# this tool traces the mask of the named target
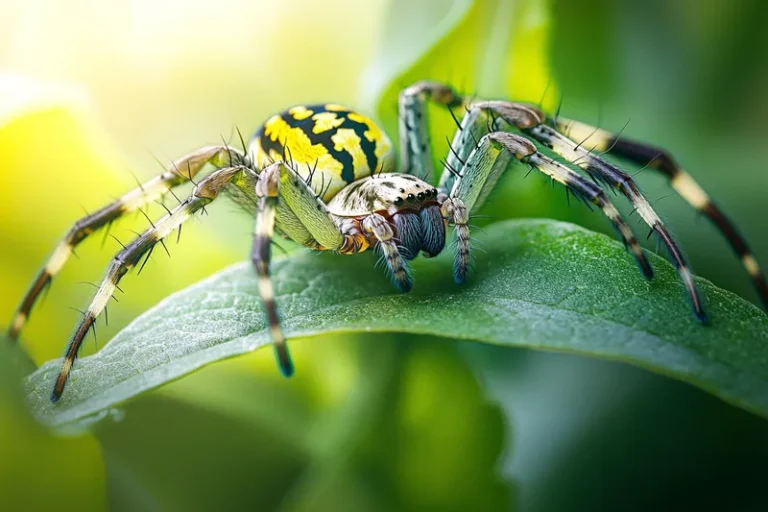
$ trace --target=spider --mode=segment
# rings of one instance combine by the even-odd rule
[[[96,212],[77,221],[55,249],[20,304],[9,330],[10,339],[17,339],[38,296],[67,261],[76,246],[95,231],[159,198],[187,180],[195,183],[193,193],[115,255],[102,282],[71,339],[51,395],[54,402],[61,397],[83,339],[103,311],[125,273],[148,258],[157,244],[226,191],[237,203],[255,215],[255,231],[251,255],[281,373],[289,377],[294,370],[277,311],[270,274],[271,244],[275,232],[312,250],[354,254],[373,248],[379,252],[396,287],[406,293],[413,285],[407,262],[417,256],[434,257],[445,249],[447,228],[453,226],[455,239],[454,278],[459,285],[467,279],[470,262],[469,215],[480,207],[514,159],[562,184],[571,193],[601,211],[617,230],[647,280],[654,273],[635,235],[604,190],[615,189],[629,200],[641,218],[666,246],[690,300],[695,317],[705,325],[709,320],[686,258],[631,176],[603,158],[603,154],[616,155],[666,175],[675,191],[716,225],[736,252],[753,281],[764,304],[768,307],[768,284],[744,239],[699,185],[665,151],[571,120],[548,116],[536,106],[504,101],[483,101],[466,98],[446,84],[425,80],[402,90],[399,101],[400,169],[396,168],[394,147],[389,138],[371,119],[351,109],[335,104],[296,106],[266,120],[242,152],[225,144],[204,147],[176,160],[169,169]],[[458,125],[438,185],[432,185],[433,167],[426,109],[428,101],[448,108]],[[560,156],[557,160],[538,151],[536,142]],[[205,178],[194,181],[205,167],[215,168]],[[463,107],[461,121],[453,112]]]

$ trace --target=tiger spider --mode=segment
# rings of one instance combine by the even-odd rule
[[[405,293],[412,288],[407,262],[421,253],[430,258],[444,250],[447,225],[455,227],[456,247],[453,276],[458,284],[466,280],[470,261],[469,213],[479,209],[513,158],[559,182],[579,198],[598,207],[607,216],[633,254],[645,279],[653,278],[653,270],[633,232],[600,185],[620,191],[667,248],[690,299],[694,314],[702,324],[709,321],[685,256],[632,178],[594,152],[620,156],[662,173],[685,200],[715,223],[742,261],[764,303],[768,307],[768,285],[743,238],[690,175],[681,169],[666,151],[625,139],[576,121],[547,117],[538,107],[503,101],[479,101],[463,98],[448,85],[424,80],[405,89],[399,97],[400,172],[395,172],[394,148],[386,134],[370,119],[345,107],[331,104],[293,107],[268,119],[253,137],[247,150],[239,151],[224,144],[201,148],[177,160],[170,169],[96,212],[77,221],[53,252],[22,301],[10,326],[9,337],[16,340],[36,299],[73,252],[74,247],[98,229],[160,197],[178,185],[193,180],[208,163],[216,170],[195,184],[193,194],[121,250],[111,262],[106,275],[70,341],[51,396],[52,402],[60,399],[83,338],[104,309],[122,277],[177,227],[217,198],[226,187],[233,200],[256,216],[252,258],[280,368],[287,377],[293,373],[293,366],[279,322],[270,275],[270,248],[275,227],[280,234],[310,249],[352,254],[374,247],[380,252],[397,289]],[[466,110],[444,161],[444,171],[436,188],[432,186],[432,156],[425,110],[428,100],[452,110],[460,106]],[[564,161],[555,160],[537,151],[534,140],[556,152]],[[584,170],[592,182],[574,170]]]

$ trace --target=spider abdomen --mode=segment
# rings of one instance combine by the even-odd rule
[[[346,107],[332,104],[296,106],[273,116],[257,131],[250,143],[250,152],[259,169],[274,161],[285,161],[309,183],[312,188],[324,201],[328,201],[346,186],[362,178],[394,168],[394,150],[390,139],[371,119]]]

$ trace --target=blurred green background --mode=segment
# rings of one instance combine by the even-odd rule
[[[25,412],[18,379],[26,367],[19,354],[3,346],[0,361],[0,509],[5,510],[210,510],[680,510],[765,510],[768,506],[768,423],[684,385],[625,365],[574,357],[394,335],[358,335],[293,342],[300,374],[289,382],[278,376],[269,350],[211,366],[128,404],[86,435],[61,437],[36,426]],[[160,164],[196,147],[232,137],[236,126],[247,134],[272,112],[300,102],[333,101],[355,105],[391,124],[392,111],[374,101],[392,65],[411,61],[431,46],[424,42],[455,4],[446,0],[217,2],[41,0],[0,5],[0,172],[7,190],[0,205],[0,311],[8,319],[41,261],[75,218],[99,205],[159,171]],[[548,105],[562,96],[563,114],[618,131],[630,120],[624,133],[670,149],[740,226],[761,262],[768,265],[768,239],[764,227],[768,123],[768,16],[762,1],[493,1],[493,15],[473,21],[472,33],[419,72],[483,95],[501,94],[536,101],[550,82]],[[110,308],[110,326],[99,328],[99,344],[160,298],[245,257],[252,221],[225,203],[185,230],[180,244],[154,256],[140,278],[127,277],[119,306]],[[97,281],[117,243],[98,236],[83,245],[36,310],[23,337],[23,346],[35,364],[59,356],[78,315],[68,307],[83,307],[93,290],[79,281]],[[658,178],[643,170],[637,178],[685,248],[696,272],[754,301],[746,274],[723,240]],[[547,216],[606,230],[601,218],[579,206],[567,207],[563,193],[514,171],[484,212],[493,218]],[[545,30],[531,34],[514,14],[548,12],[551,19],[534,21]],[[117,226],[113,232],[122,240],[146,225],[140,216]],[[463,57],[477,34],[491,34],[473,61]],[[520,29],[511,54],[497,42],[508,27]],[[512,64],[513,78],[492,80],[495,61]],[[83,353],[97,349],[89,340]]]

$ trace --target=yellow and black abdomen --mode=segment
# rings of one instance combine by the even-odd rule
[[[393,146],[386,134],[369,118],[346,107],[332,104],[295,106],[273,116],[257,131],[250,143],[250,152],[259,168],[263,168],[275,161],[287,161],[306,180],[311,180],[311,186],[327,202],[340,190],[351,183],[374,173],[393,171],[395,162]]]

